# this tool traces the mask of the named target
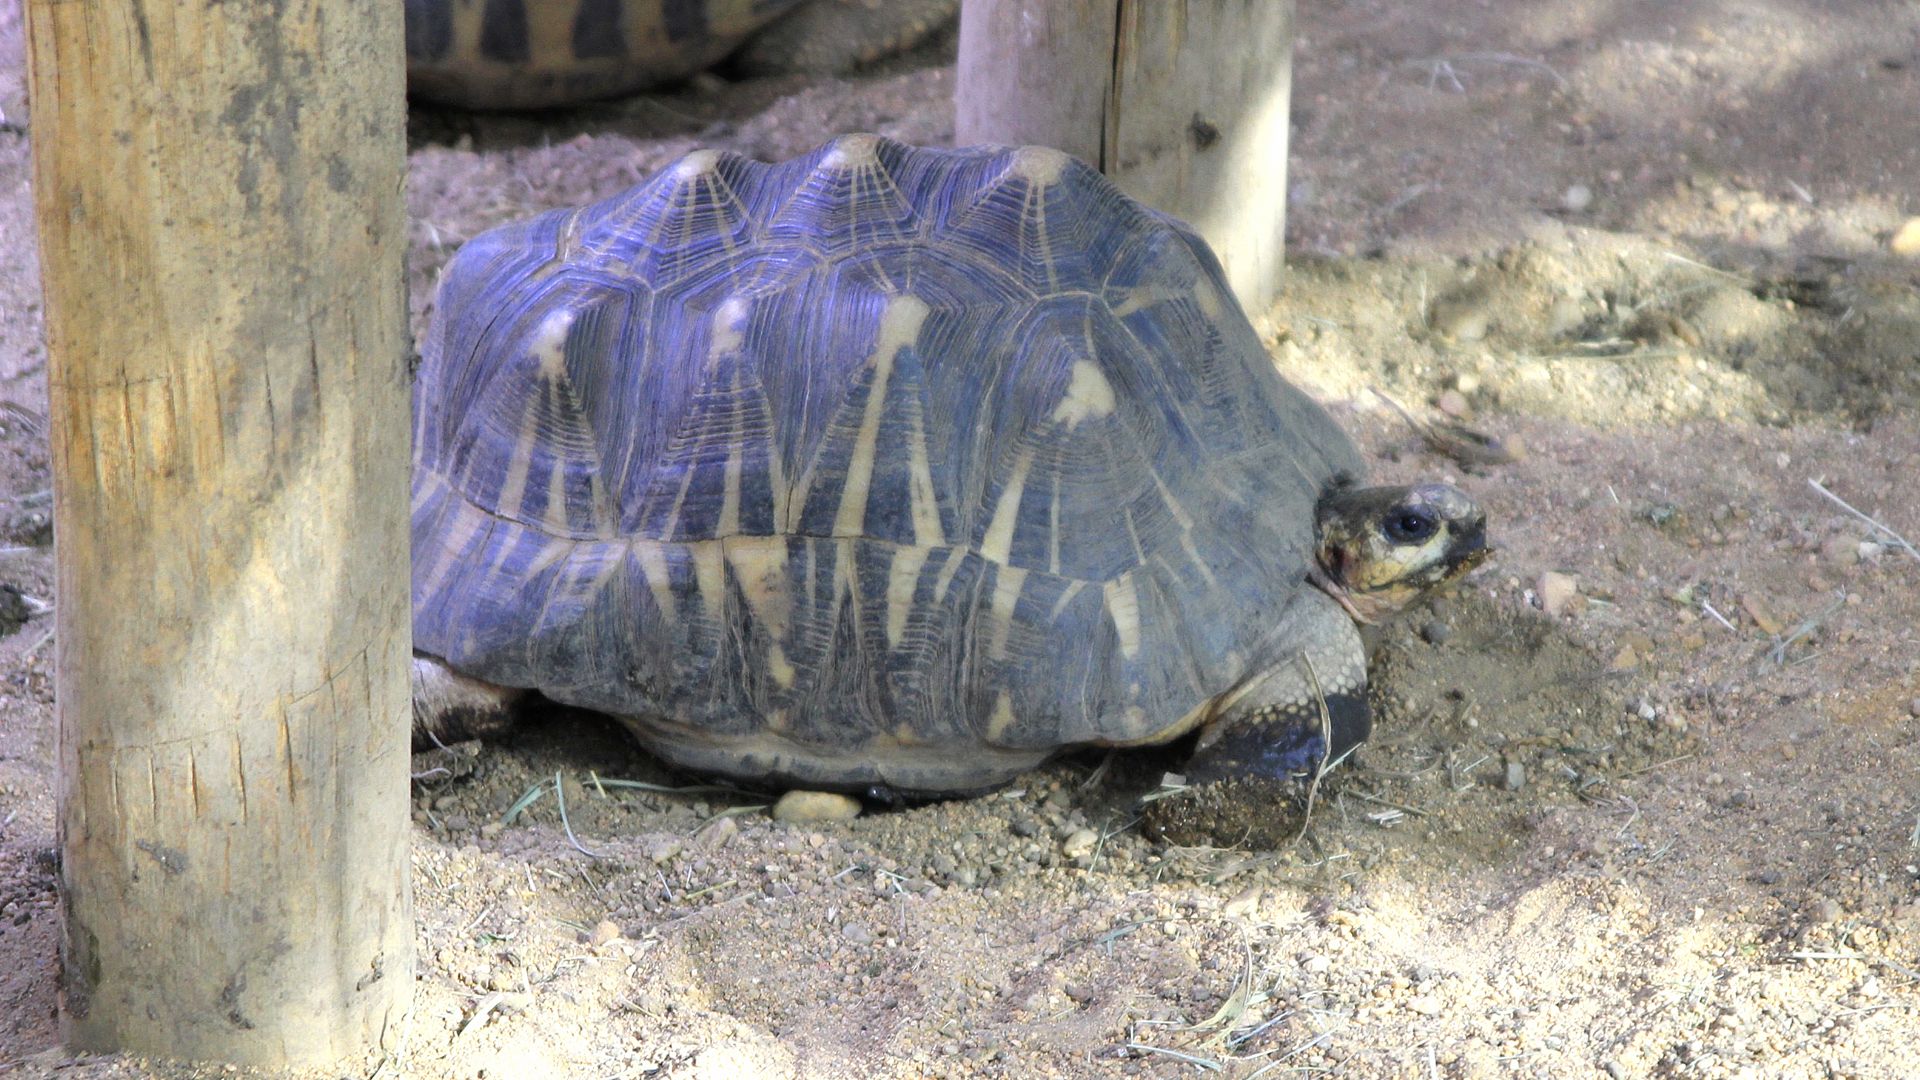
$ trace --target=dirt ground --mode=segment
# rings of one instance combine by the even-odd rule
[[[1447,474],[1486,504],[1500,554],[1456,592],[1377,635],[1378,738],[1329,782],[1306,835],[1270,850],[1218,835],[1234,808],[1161,800],[1156,816],[1193,827],[1150,837],[1138,806],[1178,755],[1153,751],[1065,759],[992,796],[811,825],[772,822],[759,796],[686,787],[603,722],[557,711],[507,742],[450,758],[415,790],[418,1007],[389,1052],[327,1077],[1107,1077],[1915,1077],[1920,1065],[1920,556],[1861,517],[1920,542],[1920,257],[1898,231],[1920,211],[1920,8],[1903,0],[1329,0],[1300,5],[1290,186],[1291,284],[1263,322],[1280,369],[1327,400],[1392,478]],[[51,651],[45,401],[18,12],[0,15],[0,579],[23,597],[0,596],[0,648],[0,1071],[79,1077],[235,1075],[119,1059],[71,1059],[55,1046]],[[424,320],[435,273],[461,242],[500,221],[613,193],[695,145],[781,158],[848,129],[937,144],[952,138],[950,40],[856,80],[720,83],[539,119],[416,115],[411,190],[414,310]],[[1466,467],[1431,452],[1374,390],[1428,422],[1453,418],[1500,438],[1519,460]]]

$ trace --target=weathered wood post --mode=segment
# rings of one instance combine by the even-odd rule
[[[413,993],[411,903],[408,882],[408,424],[403,250],[404,100],[400,4],[387,0],[178,3],[174,0],[28,0],[36,189],[46,303],[55,499],[64,1034],[76,1048],[267,1065],[322,1062],[363,1053],[384,1035],[396,1035]]]
[[[1294,0],[963,0],[956,99],[956,142],[1038,143],[1058,147],[1096,165],[1133,198],[1191,222],[1219,255],[1236,294],[1251,313],[1263,312],[1277,289],[1282,271]]]

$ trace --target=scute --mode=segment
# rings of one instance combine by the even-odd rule
[[[977,787],[1057,746],[1153,739],[1285,644],[1269,632],[1302,587],[1316,495],[1335,473],[1361,473],[1354,447],[1318,406],[1278,377],[1205,248],[1182,226],[1133,204],[1090,168],[1048,150],[921,150],[859,135],[778,166],[702,151],[620,197],[476,238],[448,267],[416,394],[415,645],[470,675],[625,717],[671,758],[703,768],[746,773],[773,759],[783,774],[836,785],[887,782],[928,790]]]

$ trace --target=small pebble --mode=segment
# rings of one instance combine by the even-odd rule
[[[719,850],[739,835],[739,824],[731,817],[724,817],[712,821],[700,829],[693,838],[696,846],[706,850]]]
[[[1757,595],[1748,592],[1740,598],[1741,607],[1762,631],[1769,634],[1779,634],[1785,627],[1783,619],[1777,614],[1769,603]]]
[[[1556,617],[1570,608],[1578,596],[1577,579],[1573,576],[1552,571],[1542,572],[1537,581],[1535,589],[1541,608],[1550,616]]]
[[[1808,906],[1807,913],[1812,920],[1818,923],[1831,923],[1839,921],[1845,914],[1844,910],[1840,904],[1831,898],[1822,897],[1816,899]]]
[[[1568,187],[1562,195],[1561,202],[1563,208],[1569,212],[1576,213],[1585,212],[1593,203],[1593,191],[1586,185],[1577,183]]]
[[[1567,337],[1575,333],[1583,324],[1586,318],[1585,308],[1577,298],[1569,296],[1561,296],[1555,300],[1549,310],[1546,320],[1546,329],[1550,336],[1558,338]]]
[[[643,839],[640,846],[644,856],[657,865],[665,864],[680,854],[684,845],[680,838],[669,835],[653,835]]]
[[[1332,965],[1330,958],[1322,955],[1315,955],[1307,958],[1302,965],[1303,969],[1308,973],[1319,974],[1329,971]]]
[[[1524,788],[1526,781],[1526,770],[1523,763],[1516,761],[1508,761],[1505,766],[1504,785],[1508,791],[1518,792]]]
[[[847,922],[842,927],[842,935],[849,942],[856,945],[863,945],[870,944],[873,940],[873,932],[862,923]]]
[[[1083,828],[1075,831],[1064,840],[1061,847],[1062,853],[1068,860],[1092,853],[1098,841],[1098,837],[1094,830]]]
[[[1456,419],[1471,419],[1472,410],[1465,395],[1456,390],[1444,390],[1438,396],[1435,403],[1441,412]]]
[[[622,932],[618,924],[609,919],[601,919],[593,928],[589,938],[589,944],[597,948],[605,945],[619,938]]]
[[[1916,697],[1908,703],[1908,710],[1910,715],[1920,719],[1920,697]]]
[[[1452,635],[1452,628],[1448,623],[1437,619],[1428,621],[1421,626],[1420,633],[1422,638],[1431,644],[1438,645],[1444,644]]]
[[[1830,564],[1840,566],[1850,566],[1860,561],[1861,555],[1857,541],[1844,535],[1834,535],[1821,544],[1820,553],[1822,560]]]
[[[775,821],[792,822],[848,821],[858,817],[862,806],[857,799],[837,793],[795,790],[784,794],[772,808],[771,815]]]
[[[1892,236],[1889,245],[1890,249],[1894,254],[1911,258],[1920,258],[1920,217],[1908,219]]]
[[[1408,1007],[1413,1011],[1425,1016],[1435,1016],[1440,1014],[1442,1007],[1438,998],[1430,994],[1423,994],[1414,997],[1408,1001]]]
[[[1484,339],[1490,330],[1490,316],[1479,299],[1470,297],[1462,299],[1449,299],[1436,302],[1431,310],[1430,325],[1442,337],[1458,342],[1474,342]]]

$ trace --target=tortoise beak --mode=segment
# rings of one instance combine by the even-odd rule
[[[1496,550],[1487,541],[1484,517],[1475,520],[1471,525],[1456,536],[1447,554],[1445,580],[1450,581],[1457,580],[1490,558]]]

